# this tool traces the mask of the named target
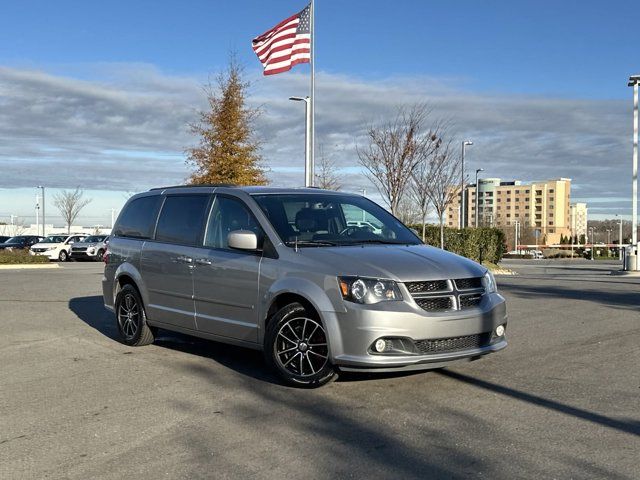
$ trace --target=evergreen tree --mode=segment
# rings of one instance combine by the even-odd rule
[[[215,184],[224,183],[240,185],[263,185],[267,183],[265,172],[260,163],[259,144],[253,134],[253,124],[260,112],[245,105],[248,83],[242,80],[242,69],[231,55],[227,70],[217,77],[217,91],[210,83],[205,89],[210,110],[201,112],[198,122],[190,125],[191,132],[200,137],[199,146],[187,149],[187,164],[194,166],[195,170],[188,179],[191,184]]]

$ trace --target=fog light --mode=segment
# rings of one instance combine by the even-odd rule
[[[377,352],[382,352],[385,350],[386,346],[386,341],[383,339],[379,339],[375,342],[374,347]]]
[[[495,332],[496,336],[500,337],[504,335],[505,331],[505,327],[503,325],[499,325],[496,329]]]

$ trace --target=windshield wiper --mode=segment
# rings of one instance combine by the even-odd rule
[[[337,243],[324,240],[291,240],[284,243],[288,246],[296,246],[300,247],[307,246],[336,246]]]
[[[390,240],[378,239],[362,239],[364,240],[359,240],[349,243],[356,244],[382,244],[401,245],[410,244],[411,242],[394,241]]]

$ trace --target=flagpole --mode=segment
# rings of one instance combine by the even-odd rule
[[[310,175],[311,186],[313,186],[315,182],[314,168],[315,164],[315,53],[314,49],[315,39],[315,4],[314,0],[311,0],[310,17],[310,68],[311,72],[310,85],[310,121],[311,125],[310,132]]]

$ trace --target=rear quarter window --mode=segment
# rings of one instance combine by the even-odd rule
[[[113,236],[148,239],[152,236],[155,223],[161,199],[161,195],[154,195],[135,199],[128,203],[118,219],[113,231]]]

